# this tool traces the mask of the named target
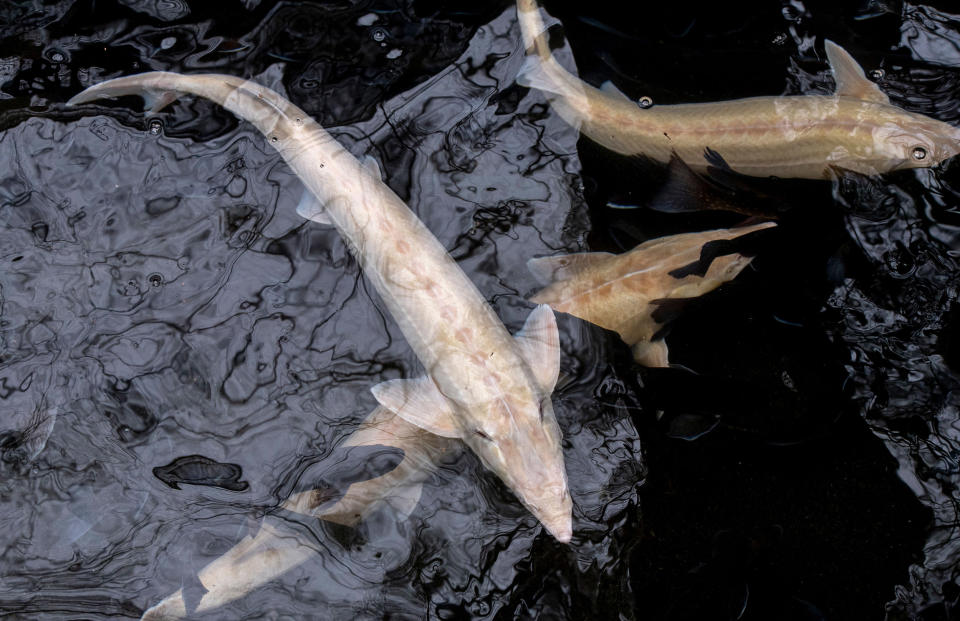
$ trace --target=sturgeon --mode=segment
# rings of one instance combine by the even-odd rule
[[[395,469],[380,476],[350,485],[343,497],[333,504],[321,502],[324,495],[321,490],[311,490],[292,495],[280,506],[283,510],[351,527],[355,526],[377,508],[386,505],[402,516],[409,515],[419,499],[423,483],[436,468],[441,459],[458,449],[459,442],[432,434],[405,421],[380,405],[341,446],[387,446],[402,450],[405,456]],[[247,536],[222,555],[198,571],[190,586],[179,589],[144,612],[141,621],[175,621],[190,615],[209,612],[243,596],[318,554],[317,545],[284,524],[285,520],[275,520],[267,516],[256,532]]]
[[[110,80],[91,87],[72,98],[67,104],[80,104],[106,97],[140,95],[154,112],[188,92],[214,101],[258,128],[309,190],[297,210],[303,217],[335,227],[357,258],[367,279],[373,284],[428,374],[420,379],[391,379],[370,389],[379,403],[405,420],[439,436],[460,438],[475,452],[483,464],[500,477],[557,540],[568,543],[572,534],[572,507],[562,453],[560,433],[550,399],[559,371],[559,340],[554,313],[545,304],[534,309],[522,329],[513,339],[488,303],[427,227],[382,180],[379,169],[372,157],[361,163],[306,113],[274,91],[256,83],[228,75],[183,75],[166,72],[152,72]]]
[[[530,259],[527,265],[535,277],[547,286],[532,297],[531,301],[548,304],[555,310],[565,312],[615,332],[632,348],[635,361],[649,367],[669,367],[667,346],[664,337],[666,324],[675,317],[679,308],[690,299],[704,294],[733,279],[751,262],[752,258],[736,251],[729,241],[776,225],[770,221],[748,226],[667,236],[642,243],[628,252],[619,255],[603,252],[578,253]]]
[[[626,155],[643,155],[666,164],[674,151],[684,162],[701,172],[708,166],[703,157],[707,147],[719,153],[732,169],[755,177],[771,176],[816,179],[830,178],[835,168],[871,175],[904,169],[934,166],[960,152],[960,130],[944,122],[894,106],[876,84],[867,79],[858,63],[840,45],[825,40],[825,51],[836,82],[834,95],[765,96],[706,103],[657,105],[644,110],[609,82],[599,88],[589,85],[562,67],[551,54],[543,22],[536,0],[517,0],[517,11],[524,45],[529,54],[516,82],[541,90],[561,117],[592,140],[613,151]]]

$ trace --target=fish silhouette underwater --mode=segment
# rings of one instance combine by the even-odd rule
[[[228,551],[187,579],[183,587],[143,613],[144,621],[167,621],[213,610],[243,596],[320,553],[315,545],[288,527],[289,521],[318,519],[355,528],[374,511],[385,509],[392,511],[401,519],[412,512],[420,497],[423,484],[446,457],[458,454],[464,444],[456,440],[436,435],[406,421],[381,405],[322,463],[318,473],[323,479],[352,479],[340,495],[331,498],[329,480],[319,487],[295,492],[280,505],[277,515],[267,515],[254,533],[249,534]],[[379,466],[367,467],[367,457],[386,456]],[[372,448],[374,453],[352,453],[351,448]]]

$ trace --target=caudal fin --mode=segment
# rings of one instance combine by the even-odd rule
[[[590,108],[587,91],[592,88],[558,63],[549,46],[548,33],[540,9],[535,0],[517,0],[517,13],[524,47],[528,55],[515,80],[518,84],[539,90],[546,94],[551,103],[562,118],[577,129]]]
[[[309,117],[301,110],[271,89],[240,77],[218,74],[198,74],[184,75],[167,72],[148,72],[109,80],[88,88],[69,100],[67,105],[77,105],[101,99],[133,95],[142,97],[148,109],[155,112],[175,101],[181,94],[188,93],[204,97],[223,106],[241,118],[251,123],[265,134],[292,127],[309,122]]]

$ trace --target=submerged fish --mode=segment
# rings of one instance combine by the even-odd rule
[[[69,101],[73,104],[126,95],[141,95],[155,111],[170,103],[181,93],[194,93],[219,103],[263,132],[309,190],[297,212],[315,221],[334,225],[349,245],[429,375],[418,379],[386,381],[372,388],[377,401],[406,420],[440,436],[461,438],[490,470],[496,473],[559,541],[571,540],[571,503],[561,447],[561,435],[549,400],[559,373],[559,342],[555,318],[547,305],[533,310],[521,332],[512,338],[482,295],[423,223],[384,182],[374,160],[358,161],[308,115],[271,89],[236,77],[221,75],[183,75],[155,72],[111,80],[89,88]]]
[[[403,450],[403,458],[395,468],[376,477],[352,483],[341,498],[329,503],[325,490],[313,489],[294,494],[282,506],[287,510],[354,527],[375,509],[386,504],[405,517],[412,512],[420,498],[423,483],[435,468],[437,460],[455,450],[460,444],[452,439],[436,435],[406,421],[387,408],[379,406],[367,419],[344,443],[343,447],[364,447],[383,446]]]
[[[419,499],[423,483],[435,469],[440,459],[462,446],[459,442],[432,434],[407,422],[382,406],[376,409],[344,443],[342,447],[386,446],[403,451],[403,459],[395,468],[384,474],[368,480],[353,483],[335,504],[324,503],[324,490],[309,490],[292,495],[281,507],[285,510],[353,527],[377,508],[386,505],[405,517],[413,510]],[[266,517],[259,529],[198,572],[191,586],[180,589],[146,611],[142,618],[146,621],[181,619],[188,614],[210,611],[245,595],[317,554],[315,546]]]
[[[709,103],[659,105],[644,110],[608,82],[599,89],[587,84],[562,67],[552,56],[536,0],[517,0],[517,10],[525,47],[531,52],[516,82],[542,90],[560,115],[592,140],[616,152],[627,155],[642,154],[666,164],[675,151],[684,162],[698,170],[706,167],[702,156],[706,148],[716,150],[735,171],[750,175],[818,179],[830,177],[832,167],[867,174],[879,174],[901,169],[932,166],[960,152],[960,129],[939,121],[892,105],[878,86],[866,78],[861,67],[844,49],[827,39],[824,47],[837,84],[834,96],[815,95],[755,97]]]
[[[733,279],[753,259],[740,253],[732,240],[776,225],[770,221],[743,227],[675,235],[650,240],[621,255],[602,252],[581,253],[531,259],[527,265],[536,278],[547,286],[530,299],[618,333],[632,348],[635,360],[642,365],[653,367],[668,367],[668,349],[664,340],[666,324],[675,317],[684,303],[708,292]]]

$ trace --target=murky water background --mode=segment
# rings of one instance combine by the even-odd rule
[[[537,288],[524,266],[529,257],[587,248],[621,251],[649,237],[734,223],[735,216],[610,209],[606,204],[642,204],[655,178],[581,140],[533,92],[511,85],[522,59],[510,4],[206,2],[7,2],[0,7],[0,548],[0,614],[27,619],[132,618],[175,590],[196,585],[196,572],[258,526],[292,491],[322,480],[325,460],[375,405],[368,387],[385,379],[418,374],[417,362],[335,231],[302,221],[293,211],[303,189],[260,135],[212,103],[189,97],[160,115],[145,117],[134,99],[71,111],[60,104],[82,87],[109,77],[151,69],[222,72],[255,78],[284,91],[357,155],[373,154],[391,185],[451,252],[513,331],[532,308],[523,299]],[[563,377],[554,398],[575,506],[573,545],[558,545],[469,452],[442,465],[409,521],[379,512],[357,531],[284,514],[286,527],[314,543],[318,553],[297,569],[204,618],[486,618],[817,619],[952,618],[959,594],[957,316],[958,163],[846,184],[791,184],[789,209],[749,271],[697,303],[676,323],[670,338],[671,360],[690,369],[642,370],[612,335],[562,315]],[[613,5],[546,4],[563,22],[582,75],[595,84],[611,78],[629,95],[666,103],[782,93],[828,92],[832,84],[813,44],[826,36],[846,45],[899,104],[960,125],[960,19],[932,7],[877,1],[852,9],[793,3],[733,13],[719,6],[696,13],[681,5],[653,7],[646,20],[626,21]],[[217,486],[168,482],[198,474],[175,460],[194,455],[235,466]]]

